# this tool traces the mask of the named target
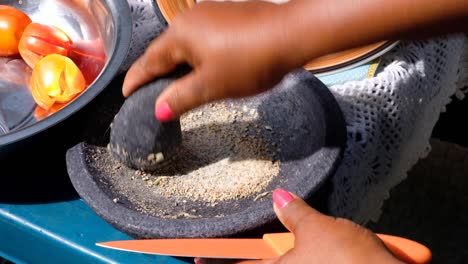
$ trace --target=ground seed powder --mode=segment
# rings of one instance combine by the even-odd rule
[[[223,103],[215,103],[197,109],[181,117],[181,125],[183,138],[181,146],[172,157],[168,157],[161,168],[151,174],[152,191],[157,192],[165,196],[182,196],[192,200],[201,200],[209,202],[215,202],[221,200],[243,198],[261,192],[279,172],[279,162],[275,161],[274,148],[262,139],[261,134],[268,133],[271,128],[267,125],[261,125],[258,121],[258,115],[255,109],[232,109]]]
[[[275,144],[268,141],[274,132],[269,125],[261,122],[256,109],[229,105],[223,101],[206,105],[191,111],[181,117],[182,143],[170,157],[164,157],[161,167],[151,173],[131,169],[117,162],[104,148],[98,149],[93,158],[93,163],[112,177],[108,179],[115,189],[124,194],[126,199],[137,208],[143,212],[165,217],[190,218],[191,213],[196,217],[201,210],[183,211],[185,201],[192,201],[213,207],[222,201],[250,198],[254,201],[263,198],[270,193],[265,191],[268,185],[280,172],[280,162],[277,157],[278,150]],[[162,197],[171,201],[176,201],[170,211],[156,208]],[[181,216],[172,215],[178,207],[185,214]],[[123,202],[117,199],[113,202]],[[270,137],[264,137],[267,133]]]

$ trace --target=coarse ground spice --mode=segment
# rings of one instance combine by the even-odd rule
[[[212,202],[229,199],[243,198],[262,191],[279,171],[279,162],[274,161],[274,156],[260,135],[271,128],[266,125],[261,126],[257,121],[258,115],[255,109],[243,109],[235,110],[228,107],[223,103],[215,103],[197,109],[188,113],[181,118],[181,124],[183,139],[180,147],[173,156],[168,158],[160,169],[151,174],[151,183],[154,191],[166,196],[182,196],[192,200],[201,200]]]
[[[270,194],[265,190],[268,185],[280,171],[280,161],[276,158],[278,149],[275,144],[270,142],[262,135],[275,133],[269,125],[261,122],[256,109],[245,107],[232,107],[223,102],[206,105],[191,111],[181,117],[182,143],[171,157],[166,157],[158,170],[150,173],[131,169],[117,162],[102,148],[93,157],[95,165],[111,176],[110,183],[132,203],[143,211],[158,215],[164,214],[164,212],[158,212],[148,206],[153,203],[148,199],[160,199],[164,197],[171,200],[183,201],[188,200],[202,202],[209,206],[213,206],[222,201],[250,198],[254,201]],[[191,218],[185,214],[183,218]]]

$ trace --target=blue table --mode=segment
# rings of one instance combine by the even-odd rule
[[[0,256],[17,263],[69,263],[126,263],[179,264],[191,262],[170,257],[150,255],[126,252],[104,248],[95,245],[96,242],[112,240],[131,239],[126,235],[120,232],[104,221],[81,200],[76,200],[56,202],[42,204],[10,204],[0,203]]]
[[[14,161],[2,161],[0,168],[0,178],[5,186],[0,186],[0,256],[17,263],[65,263],[69,264],[76,263],[143,263],[173,264],[192,263],[191,259],[183,259],[126,252],[99,247],[94,244],[102,241],[130,239],[130,237],[114,228],[97,215],[77,196],[68,180],[65,167],[51,172],[49,166],[51,160],[63,159],[66,146],[62,146],[60,151],[45,150],[36,155],[33,161],[23,162],[25,158],[20,159],[21,164],[28,164],[27,168],[20,168],[20,172],[27,171],[17,174],[15,166],[5,172],[5,166]],[[375,61],[340,73],[319,77],[325,84],[330,85],[347,81],[367,78],[370,72],[375,66]],[[43,201],[43,197],[29,196],[25,199],[16,200],[17,191],[29,194],[29,192],[56,192],[52,201],[48,198]],[[96,104],[104,103],[108,95],[100,95],[102,101],[98,98]],[[119,88],[119,80],[112,84],[108,90]],[[9,186],[5,179],[12,179],[16,182]],[[52,152],[56,153],[54,157],[47,156]],[[39,179],[45,179],[45,183]]]

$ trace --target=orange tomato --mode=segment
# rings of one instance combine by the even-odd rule
[[[38,23],[31,23],[25,29],[19,43],[19,52],[24,61],[32,68],[42,57],[52,54],[59,54],[68,57],[72,48],[73,43],[69,36],[64,31],[57,27]]]
[[[37,62],[33,69],[30,82],[31,93],[35,101],[38,105],[46,110],[50,110],[55,103],[66,103],[70,101],[79,94],[86,88],[86,83],[83,75],[79,69],[73,61],[67,57],[57,54],[52,54],[44,57]]]
[[[68,104],[55,103],[51,108],[47,110],[39,106],[36,107],[34,111],[34,117],[39,121],[44,119],[48,117],[57,112],[67,105]]]
[[[18,54],[19,51],[18,48],[19,41],[25,29],[32,21],[28,15],[17,9],[9,6],[4,5],[0,5],[0,56],[10,56]]]

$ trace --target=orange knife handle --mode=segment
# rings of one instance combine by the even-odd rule
[[[376,234],[383,242],[388,249],[393,253],[395,257],[406,263],[413,264],[426,264],[430,262],[432,258],[432,254],[430,250],[425,246],[415,241],[400,237],[382,234]]]
[[[270,247],[272,249],[276,252],[278,257],[284,254],[295,246],[294,245],[295,238],[294,234],[289,232],[284,232],[286,233],[271,233],[265,234],[263,235],[263,239]]]
[[[375,234],[381,239],[385,245],[393,254],[396,258],[409,264],[426,264],[430,262],[432,258],[432,253],[427,247],[417,242],[405,238],[381,234]],[[285,232],[287,233],[274,233],[264,234],[263,239],[277,254],[277,256],[281,256],[294,247],[294,235],[291,233]]]

